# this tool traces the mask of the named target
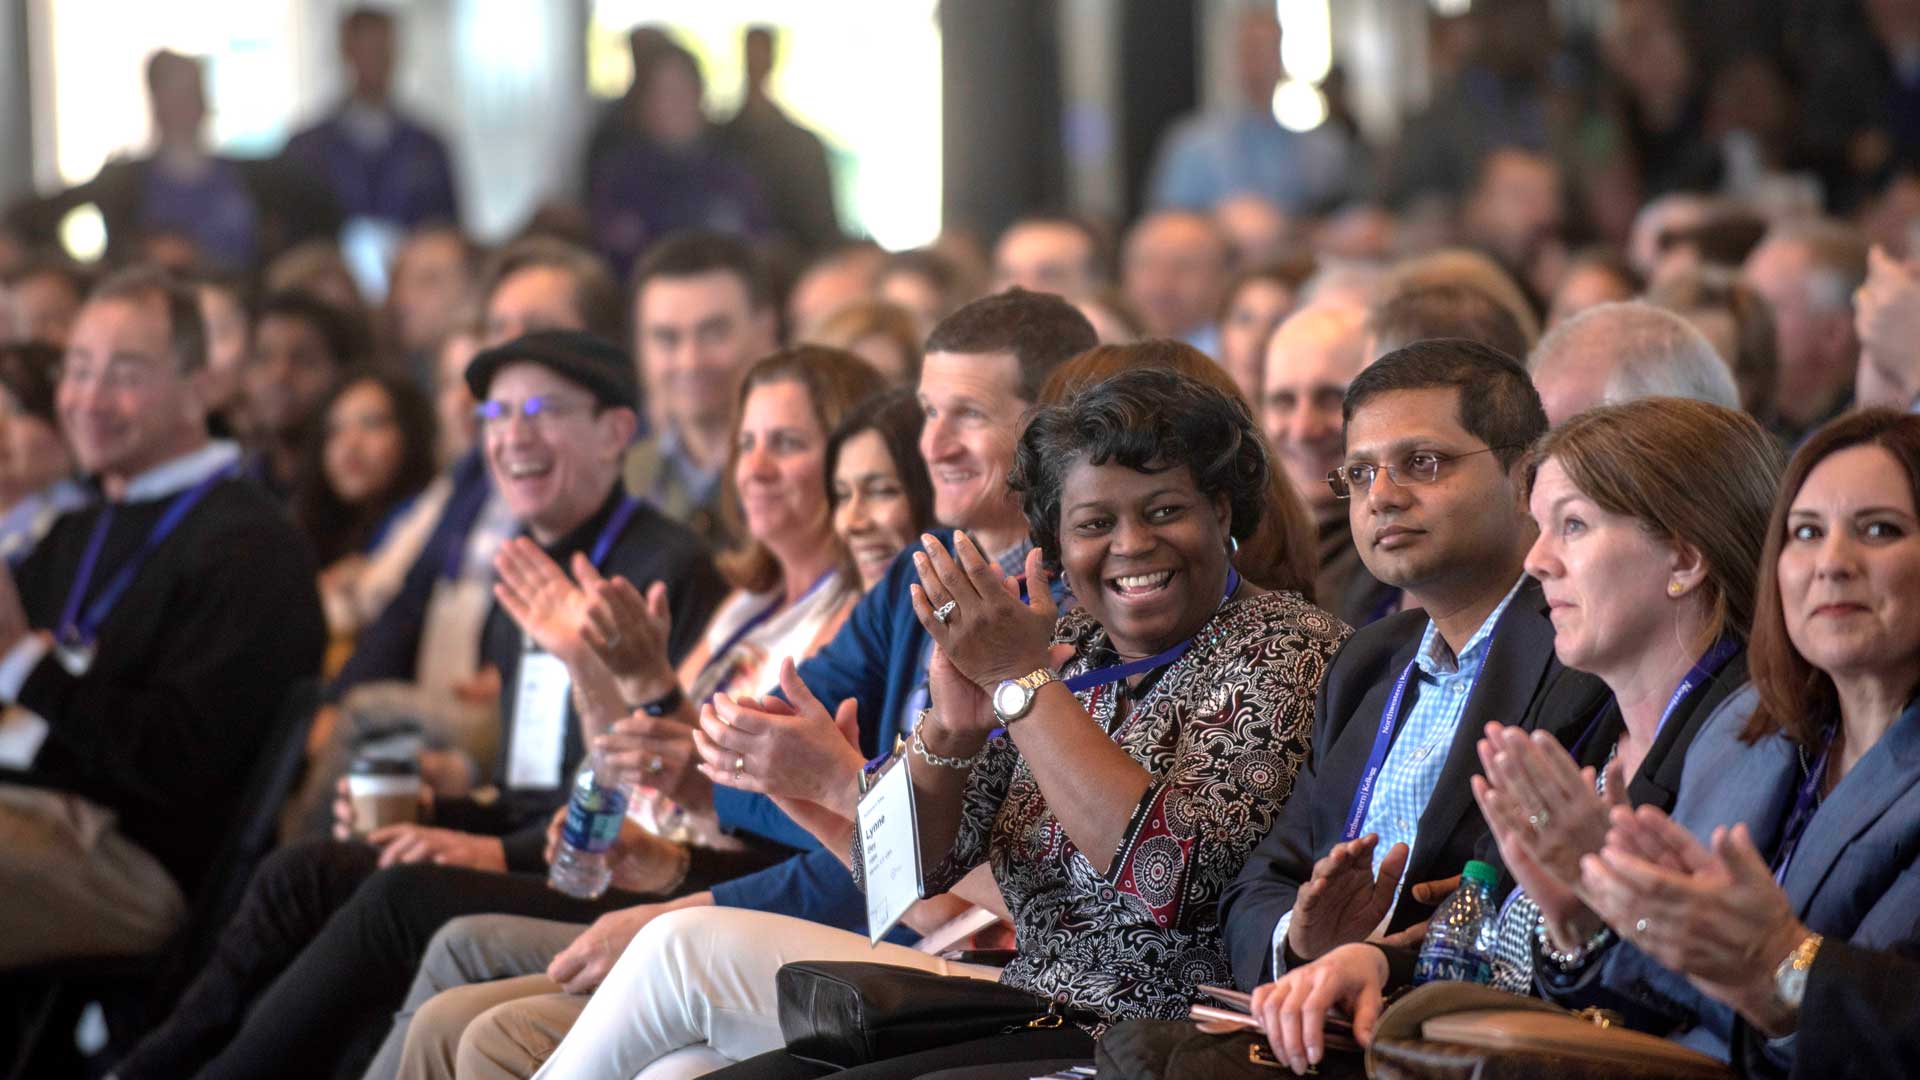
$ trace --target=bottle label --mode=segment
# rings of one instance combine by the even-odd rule
[[[599,854],[609,849],[618,836],[626,811],[626,797],[616,789],[594,785],[576,789],[570,802],[562,831],[563,841],[569,846],[584,853]]]
[[[1437,942],[1430,937],[1419,955],[1414,976],[1415,986],[1435,981],[1456,981],[1487,984],[1492,982],[1492,968],[1484,954],[1460,948],[1454,942]]]

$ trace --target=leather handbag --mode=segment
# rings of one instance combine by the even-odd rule
[[[1548,1075],[1579,1080],[1606,1078],[1624,1080],[1730,1080],[1733,1074],[1724,1063],[1672,1041],[1610,1024],[1598,1010],[1574,1013],[1537,998],[1520,997],[1471,983],[1444,982],[1423,985],[1398,998],[1382,1015],[1366,1058],[1368,1075],[1379,1080],[1491,1080]]]
[[[786,964],[776,974],[779,1024],[789,1053],[809,1061],[842,1069],[1027,1028],[1056,1028],[1068,1023],[1095,1023],[1097,1015],[1067,1008],[1039,996],[992,981],[939,974],[879,963],[818,961]]]

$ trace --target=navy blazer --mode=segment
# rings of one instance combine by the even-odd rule
[[[1910,707],[1821,803],[1801,838],[1783,883],[1798,918],[1816,932],[1863,948],[1901,951],[1920,941],[1920,769],[1920,703]],[[1674,819],[1706,843],[1714,827],[1745,821],[1759,850],[1772,859],[1806,771],[1800,753],[1785,737],[1773,736],[1750,747],[1738,738],[1758,699],[1751,687],[1728,700],[1707,723],[1689,751]],[[1537,981],[1546,996],[1575,1007],[1597,1005],[1621,1012],[1633,1027],[1666,1035],[1725,1060],[1737,1031],[1733,1010],[1701,994],[1684,977],[1659,965],[1628,942],[1616,942],[1578,974],[1563,975],[1541,965]],[[1755,1072],[1784,1074],[1793,1062],[1785,1055],[1761,1045],[1760,1060],[1746,1063]]]
[[[1292,909],[1298,888],[1310,878],[1313,865],[1340,841],[1351,802],[1365,767],[1378,722],[1397,676],[1415,656],[1429,618],[1423,610],[1398,613],[1357,631],[1333,661],[1317,698],[1312,750],[1275,825],[1223,896],[1221,923],[1236,980],[1244,990],[1273,979],[1272,940],[1278,921]],[[1403,885],[1456,875],[1488,834],[1468,784],[1480,768],[1475,747],[1489,721],[1552,731],[1568,745],[1590,726],[1611,695],[1597,678],[1562,666],[1553,653],[1553,630],[1538,583],[1529,578],[1512,601],[1495,630],[1486,663],[1468,701],[1431,798],[1421,818]],[[1402,892],[1388,928],[1396,931],[1428,918],[1433,909]],[[1419,694],[1420,680],[1414,679],[1397,723],[1403,724]]]

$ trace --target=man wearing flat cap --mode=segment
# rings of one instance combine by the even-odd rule
[[[468,870],[455,896],[437,899],[488,911],[487,895],[499,873],[545,873],[545,830],[585,752],[562,664],[533,645],[497,604],[487,617],[481,652],[501,673],[501,754],[483,798],[435,798],[426,824],[391,826],[361,840],[310,840],[285,847],[263,862],[218,949],[173,1014],[116,1069],[120,1077],[191,1075],[225,1047],[219,1061],[249,1059],[242,1018],[312,980],[302,965],[340,963],[337,949],[317,947],[322,929],[354,925],[356,910],[380,908],[416,891],[405,876],[415,862]],[[601,338],[581,331],[535,331],[478,354],[464,375],[477,400],[482,450],[494,484],[525,533],[555,565],[567,570],[582,555],[605,577],[622,576],[644,592],[653,581],[666,583],[671,620],[668,655],[677,666],[728,589],[694,534],[620,488],[622,461],[637,426],[635,369],[625,351]],[[554,903],[571,912],[567,897],[550,893]]]

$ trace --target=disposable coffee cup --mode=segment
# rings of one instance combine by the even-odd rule
[[[422,782],[415,762],[408,759],[364,757],[354,760],[347,779],[355,833],[362,836],[389,825],[417,822],[419,816]]]

